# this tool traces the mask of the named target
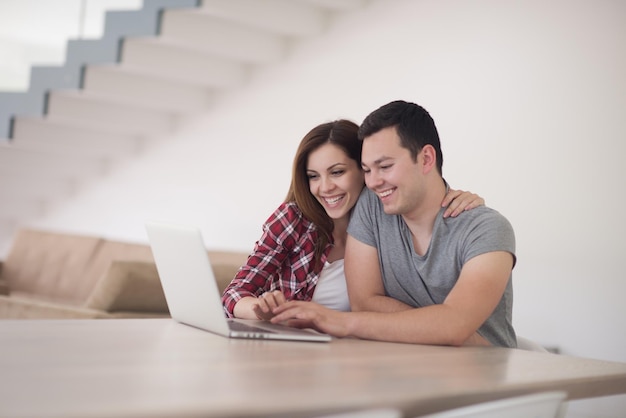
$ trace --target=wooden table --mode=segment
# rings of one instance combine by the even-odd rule
[[[60,417],[308,417],[367,408],[394,407],[411,416],[511,395],[556,389],[566,390],[571,399],[626,393],[626,364],[501,348],[459,348],[375,342],[352,339],[336,339],[329,343],[314,343],[226,339],[167,319],[100,319],[96,320],[0,320],[0,417]]]

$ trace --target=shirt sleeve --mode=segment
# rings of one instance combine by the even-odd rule
[[[244,297],[251,296],[257,297],[262,294],[273,289],[272,284],[277,282],[281,267],[294,244],[294,220],[298,215],[289,204],[283,203],[267,220],[263,226],[263,234],[256,243],[253,251],[244,265],[239,270],[231,282],[226,288],[222,296],[222,301],[226,317],[233,317],[235,304]]]
[[[468,228],[468,232],[464,239],[462,264],[464,264],[472,258],[484,253],[496,251],[505,251],[510,253],[513,258],[513,265],[515,266],[517,260],[516,255],[516,246],[514,230],[510,222],[498,212],[491,209],[489,211],[485,210],[476,211],[480,214],[475,217]]]
[[[378,199],[369,189],[364,188],[360,195],[358,200],[353,209],[348,228],[348,234],[352,236],[356,239],[370,246],[376,246],[376,237],[374,231],[374,225],[375,225],[373,213],[374,213],[376,201],[371,198]]]

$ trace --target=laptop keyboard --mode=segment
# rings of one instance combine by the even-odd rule
[[[253,332],[276,333],[273,331],[258,327],[235,321],[229,321],[229,326],[232,331],[247,332]]]

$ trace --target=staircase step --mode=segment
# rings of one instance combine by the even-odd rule
[[[111,128],[119,132],[139,135],[144,134],[148,135],[153,134],[171,133],[177,125],[177,117],[171,113],[127,103],[122,99],[114,96],[85,91],[59,90],[50,93],[48,104],[48,115],[52,118],[63,118],[81,121],[82,126],[90,126],[94,128]]]
[[[364,7],[367,0],[298,0],[314,5],[337,12],[349,11]]]
[[[10,170],[0,169],[0,192],[4,199],[2,200],[16,198],[32,201],[38,201],[62,197],[68,197],[74,192],[75,188],[71,181],[42,175],[35,173],[24,173],[18,176]]]
[[[32,67],[29,91],[15,95],[0,93],[0,138],[12,136],[13,140],[0,143],[0,227],[11,228],[25,218],[40,216],[50,204],[74,193],[82,182],[107,173],[119,159],[134,155],[146,147],[161,134],[172,132],[185,114],[208,109],[225,90],[245,84],[252,69],[282,60],[293,45],[293,40],[321,33],[329,25],[334,14],[363,7],[367,0],[143,0],[142,11],[107,11],[103,38],[68,41],[65,64],[57,67]]]
[[[85,65],[118,62],[120,55],[120,45],[123,38],[129,36],[154,36],[158,34],[162,14],[164,10],[196,8],[200,0],[144,0],[141,10],[114,10],[106,12],[103,36],[99,39],[71,39],[67,42],[65,62],[62,66],[36,66],[31,69],[31,73],[28,92],[12,97],[6,93],[0,92],[0,139],[11,138],[11,118],[17,115],[42,115],[44,111],[45,95],[47,91],[58,89],[77,89],[82,87],[83,69]]]
[[[25,92],[4,92],[0,94],[0,143],[11,137],[12,131],[12,118],[16,115],[41,115],[45,107],[45,98],[43,94],[36,95]]]
[[[82,71],[80,65],[75,65],[71,66],[66,63],[64,66],[35,66],[31,67],[30,75],[29,92],[36,94],[42,94],[51,89],[72,88],[79,88],[81,83],[82,75]]]
[[[119,158],[124,156],[136,154],[141,148],[141,139],[135,136],[118,134],[96,130],[91,130],[62,121],[39,117],[20,117],[15,119],[13,140],[12,144],[24,150],[37,150],[53,154],[60,154],[78,157],[105,158]]]
[[[160,13],[163,9],[182,8],[187,8],[198,7],[202,0],[143,0],[143,4],[142,9],[148,12]]]
[[[290,0],[203,0],[200,7],[204,12],[212,15],[248,25],[255,28],[266,30],[272,33],[288,36],[301,37],[319,34],[326,28],[328,21],[328,15],[326,11],[310,3]]]
[[[191,112],[207,109],[213,102],[215,94],[208,88],[186,82],[177,81],[157,76],[153,74],[147,74],[140,69],[119,65],[95,65],[86,67],[84,86],[84,91],[108,95],[114,95],[130,103],[171,112]]]
[[[286,55],[287,43],[285,38],[266,30],[253,27],[247,24],[234,22],[212,14],[205,9],[174,9],[164,11],[162,19],[160,36],[165,38],[183,43],[202,51],[248,63],[268,63],[282,59]]]
[[[35,171],[46,177],[69,180],[77,176],[82,177],[98,176],[107,172],[108,164],[103,160],[71,157],[65,155],[53,154],[45,152],[22,149],[18,146],[11,144],[2,144],[0,147],[0,170],[14,173],[14,175],[21,175]]]
[[[9,196],[5,198],[11,203],[0,205],[0,220],[4,225],[14,223],[20,220],[22,224],[25,219],[42,216],[45,212],[46,205],[44,201],[39,199],[27,198],[16,196]]]
[[[178,81],[186,81],[213,88],[227,88],[237,86],[244,82],[247,77],[246,67],[240,63],[210,54],[200,50],[160,37],[161,38],[129,38],[124,41],[121,61],[123,65],[142,69],[145,73],[164,77]]]

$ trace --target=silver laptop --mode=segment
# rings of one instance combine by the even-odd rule
[[[329,335],[306,329],[300,329],[258,320],[227,319],[222,306],[221,298],[200,229],[193,227],[154,222],[148,222],[146,226],[148,237],[170,313],[173,319],[181,323],[199,328],[213,333],[232,338],[288,340],[326,342],[332,339]]]

